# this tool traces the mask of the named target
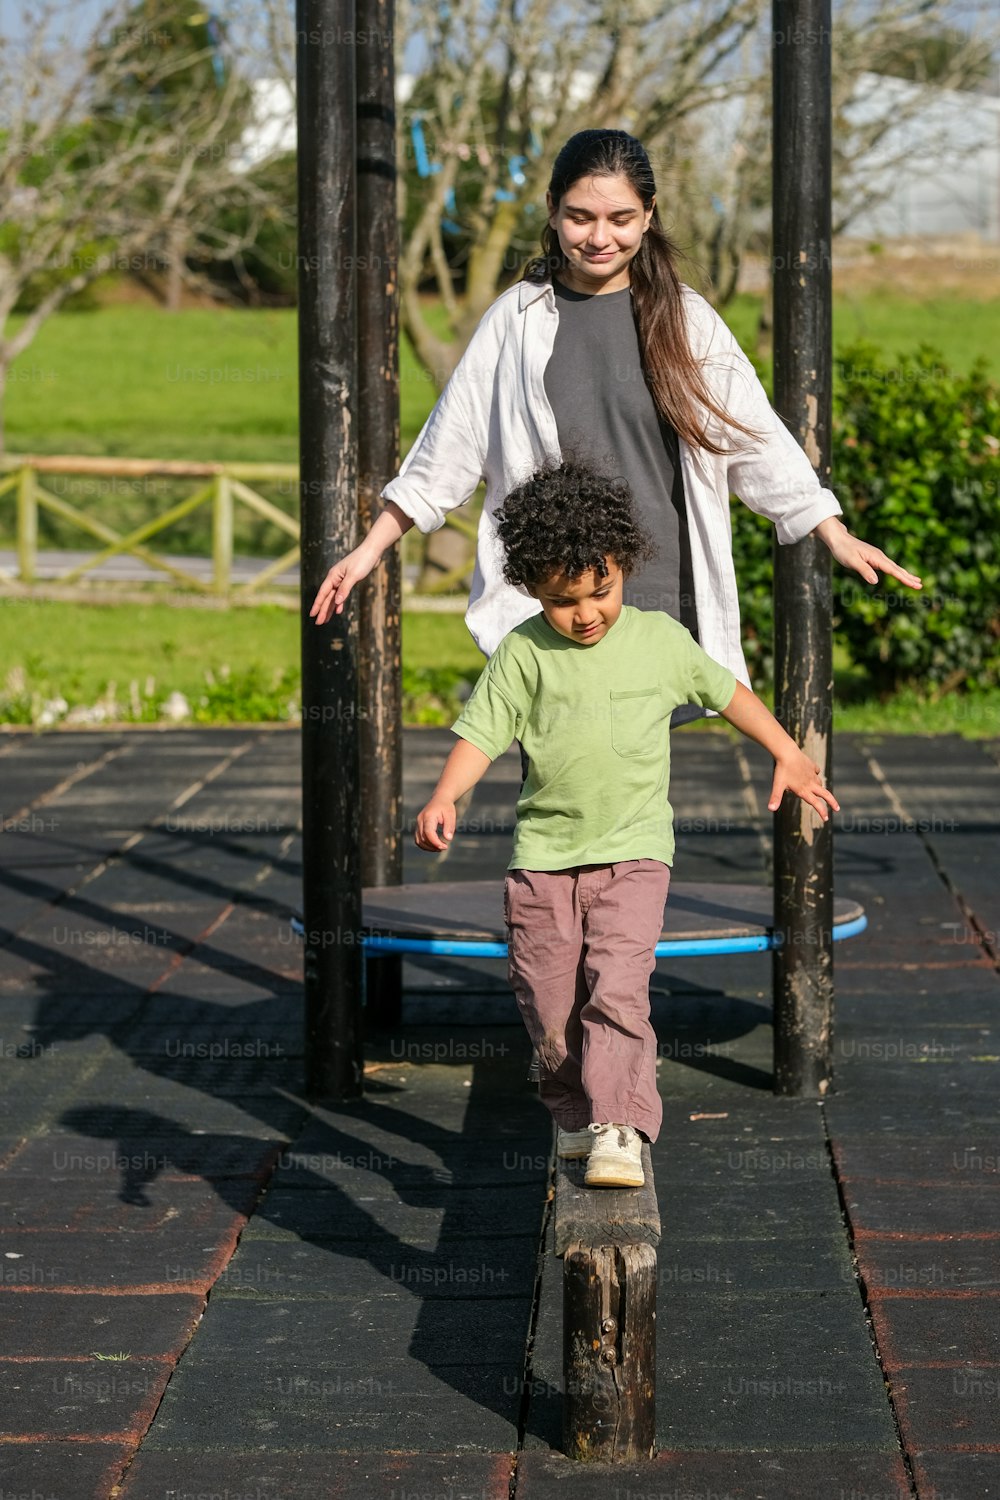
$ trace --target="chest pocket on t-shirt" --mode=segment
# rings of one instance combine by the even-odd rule
[[[614,750],[621,756],[630,757],[656,755],[662,752],[664,737],[664,713],[660,691],[656,689],[611,692],[611,737]]]

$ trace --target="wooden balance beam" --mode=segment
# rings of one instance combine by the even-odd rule
[[[655,1350],[657,1251],[661,1230],[649,1146],[641,1148],[645,1181],[642,1189],[588,1189],[584,1184],[584,1162],[557,1159],[555,1205],[555,1250],[563,1260],[563,1354],[564,1376],[563,1439],[565,1454],[576,1459],[635,1464],[650,1457],[655,1441]],[[430,883],[366,889],[363,894],[364,947],[369,968],[376,969],[379,956],[414,953],[491,958],[507,957],[501,880]],[[773,927],[773,892],[765,886],[671,883],[657,957],[745,953],[773,949],[781,942]],[[851,899],[834,900],[833,940],[842,940],[862,932],[868,923],[862,907]],[[368,1002],[376,1021],[398,1022],[399,1016],[380,1010],[376,976],[368,977]]]
[[[655,1442],[655,1346],[657,1263],[656,1249],[662,1233],[648,1144],[642,1144],[643,1188],[589,1189],[584,1185],[585,1161],[557,1159],[554,1227],[556,1254],[563,1258],[563,1448],[566,1455],[577,1460],[632,1463],[650,1458]]]

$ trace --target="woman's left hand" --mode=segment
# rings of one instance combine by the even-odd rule
[[[857,572],[865,582],[873,584],[879,581],[878,570],[895,578],[904,584],[915,589],[922,589],[922,580],[889,558],[882,550],[855,537],[837,517],[826,518],[814,528],[814,532],[827,546],[838,563]]]

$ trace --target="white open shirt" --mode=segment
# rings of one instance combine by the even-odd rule
[[[545,389],[543,376],[553,348],[559,317],[552,284],[520,282],[501,294],[484,315],[460,361],[394,479],[381,492],[427,533],[442,526],[448,512],[466,503],[482,480],[487,485],[466,622],[477,644],[488,656],[511,629],[541,609],[536,599],[504,582],[494,517],[508,492],[542,463],[562,458],[555,420]],[[803,451],[771,407],[754,370],[725,323],[698,293],[684,286],[684,305],[691,346],[715,400],[734,418],[763,436],[753,443],[711,418],[710,434],[738,451],[720,456],[678,440],[688,519],[698,638],[705,651],[750,685],[741,645],[738,591],[732,552],[730,492],[774,523],[780,544],[800,541],[822,520],[842,513],[835,495],[821,486]]]

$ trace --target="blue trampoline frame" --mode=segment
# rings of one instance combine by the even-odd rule
[[[507,958],[507,944],[485,940],[454,941],[442,939],[397,938],[372,935],[363,937],[362,943],[366,956],[407,953],[487,958]],[[656,958],[735,954],[773,950],[781,945],[774,933],[756,936],[694,940],[661,940],[654,949]],[[841,941],[859,934],[867,928],[867,917],[863,915],[853,921],[834,926],[832,934],[833,941]]]

